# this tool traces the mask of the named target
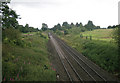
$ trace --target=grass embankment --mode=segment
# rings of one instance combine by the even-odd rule
[[[118,68],[119,67],[118,62],[118,52],[117,45],[113,42],[115,41],[111,38],[111,34],[113,30],[111,29],[97,29],[92,31],[80,32],[79,34],[71,33],[65,36],[66,35],[62,36],[63,35],[59,36],[64,40],[71,46],[76,49],[80,52],[85,56],[87,57],[100,66],[104,69],[108,71],[113,73],[116,72],[117,72],[116,74],[118,74],[118,71],[119,71]],[[89,36],[92,36],[92,39],[90,40]],[[82,36],[84,37],[80,37],[80,34],[84,35]],[[86,40],[86,36],[88,36],[87,38]]]
[[[23,47],[14,45],[4,44],[3,45],[3,55],[2,60],[3,68],[2,66],[3,73],[2,71],[3,81],[6,80],[27,81],[55,81],[56,79],[55,71],[52,67],[48,58],[49,54],[47,51],[47,47],[46,45],[48,40],[47,35],[38,33],[30,33],[28,34],[22,34],[22,39],[24,42],[24,43]]]
[[[113,32],[113,29],[95,29],[97,30],[83,32],[81,33],[84,37],[88,36],[89,38],[91,36],[93,40],[99,40],[108,41],[112,41],[113,39],[112,38],[113,34],[112,36]]]

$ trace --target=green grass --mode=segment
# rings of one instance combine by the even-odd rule
[[[104,38],[109,37],[111,37],[112,34],[111,34],[113,30],[111,29],[95,29],[97,30],[83,32],[77,33],[75,35],[75,31],[74,33],[70,33],[67,35],[61,36],[63,35],[59,36],[59,37],[65,41],[69,45],[77,50],[85,56],[87,57],[95,63],[104,69],[112,73],[119,73],[118,66],[119,68],[118,61],[118,52],[117,45],[118,44],[114,43],[114,40],[108,39],[107,40]],[[92,34],[93,38],[97,38],[97,40],[95,39],[90,40],[89,38],[87,39],[83,37],[84,38],[80,38],[80,34],[83,34],[85,36],[91,36]],[[104,40],[101,39],[103,38]]]
[[[113,29],[95,29],[97,30],[83,32],[81,34],[84,36],[89,36],[87,37],[92,36],[92,39],[97,40],[103,40],[108,41],[113,40],[112,37]]]
[[[46,47],[48,40],[47,35],[43,33],[42,34],[47,37],[40,37],[42,36],[38,33],[34,33],[34,35],[24,36],[23,40],[25,45],[24,46],[24,47],[8,45],[7,44],[3,44],[3,56],[2,58],[3,66],[2,70],[3,68],[3,78],[1,79],[9,80],[11,79],[23,81],[55,81],[56,79],[56,72],[55,72],[50,64],[51,64],[49,58],[48,59],[49,54],[47,50],[47,45]]]

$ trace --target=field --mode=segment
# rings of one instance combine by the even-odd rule
[[[113,30],[114,29],[106,29],[108,30],[104,29],[96,29],[98,30],[88,31],[81,33],[83,36],[88,36],[88,37],[92,36],[92,39],[95,40],[100,40],[109,41],[114,40],[112,38],[113,34],[112,36]]]
[[[117,62],[118,62],[118,52],[117,45],[112,38],[113,29],[98,29],[91,31],[87,31],[78,33],[73,32],[73,34],[70,30],[69,34],[65,35],[60,35],[59,37],[65,41],[67,42],[67,44],[71,46],[77,50],[85,56],[87,57],[95,63],[101,67],[109,72],[114,74],[117,75],[118,75],[119,70],[118,69],[119,66]],[[90,37],[90,36],[92,36],[91,40]],[[82,33],[82,37],[80,36]],[[87,35],[87,39],[86,37]]]
[[[24,43],[23,47],[18,46],[14,45],[3,44],[3,55],[2,60],[3,66],[2,70],[3,70],[2,74],[3,78],[2,76],[3,81],[7,81],[12,80],[19,81],[55,81],[56,79],[55,69],[52,66],[49,59],[48,60],[49,54],[47,50],[47,45],[48,39],[46,34],[44,33],[40,33],[42,34],[35,32],[37,33],[32,33],[22,34],[22,39],[24,42]]]

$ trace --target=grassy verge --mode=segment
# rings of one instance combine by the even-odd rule
[[[22,39],[24,42],[24,47],[16,46],[5,44],[3,44],[3,50],[2,63],[3,65],[2,70],[3,70],[2,74],[3,78],[2,76],[3,81],[11,80],[29,81],[55,81],[56,79],[56,73],[53,69],[50,64],[50,62],[48,58],[49,54],[47,51],[47,46],[46,46],[48,39],[47,40],[47,35],[43,34],[35,33],[28,33],[33,35],[24,34],[26,35],[23,34],[23,38]]]
[[[77,34],[70,33],[70,34],[62,36],[63,35],[59,36],[59,37],[68,43],[68,45],[72,46],[74,48],[80,52],[85,56],[92,60],[94,62],[98,65],[102,67],[104,69],[108,71],[117,75],[119,74],[119,73],[118,66],[119,68],[118,59],[118,53],[117,44],[114,43],[112,39],[111,41],[103,40],[105,41],[101,40],[101,36],[103,39],[103,37],[105,38],[110,36],[111,30],[109,33],[109,30],[104,31],[106,30],[104,29],[105,30],[100,29],[102,30],[90,31],[84,32]],[[90,40],[91,39],[85,39],[84,37],[82,38],[81,39],[80,34],[83,34],[88,36],[89,34],[94,36],[94,38],[97,38],[95,37],[99,38],[98,40],[94,39]]]

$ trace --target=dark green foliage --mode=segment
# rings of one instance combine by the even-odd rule
[[[56,27],[58,30],[62,30],[61,25],[58,23],[56,26]]]
[[[77,21],[76,26],[77,27],[81,26],[80,25],[80,23],[79,25]]]
[[[92,21],[88,21],[88,22],[85,26],[85,28],[91,31],[92,30],[96,27],[95,26]]]
[[[80,38],[83,38],[83,36],[84,35],[80,34]]]
[[[98,42],[93,41],[89,42],[91,41],[85,43],[83,48],[84,48],[83,52],[82,53],[86,56],[88,57],[103,68],[111,72],[116,71],[118,71],[119,66],[117,62],[118,62],[118,57],[117,59],[118,55],[118,50],[115,45],[110,46],[112,45],[109,43],[97,41]]]
[[[2,28],[8,28],[12,27],[16,28],[18,24],[18,20],[17,22],[16,18],[17,20],[19,15],[15,14],[17,13],[8,7],[10,6],[6,5],[9,3],[3,2],[2,1],[2,6],[0,10],[2,13]]]
[[[66,29],[64,32],[64,35],[67,35],[68,33],[68,31]]]
[[[112,26],[108,26],[108,29],[112,28]]]
[[[44,31],[48,30],[48,28],[47,24],[43,23],[42,24],[42,28],[40,28]]]
[[[118,36],[118,40],[117,38],[118,42],[117,41],[118,44],[118,56],[119,54],[118,59],[119,60],[118,63],[120,65],[120,25],[118,25],[118,34],[117,32]],[[119,73],[120,71],[120,66],[119,67]]]
[[[79,24],[78,22],[75,25],[72,23],[71,24],[68,24],[68,22],[63,22],[62,26],[59,23],[49,30],[53,30],[56,33],[57,30],[64,31],[66,30],[69,29],[68,32],[70,32],[73,28],[79,28],[79,30],[77,32],[79,31],[79,34],[80,32],[84,32],[89,30],[90,31],[95,29],[100,29],[100,26],[95,26],[92,21],[88,21],[88,24],[86,24],[84,27],[83,24],[80,22]],[[69,31],[69,30],[71,30]]]
[[[52,28],[52,29],[55,33],[56,31],[57,30],[62,30],[62,28],[60,24],[59,23]]]
[[[120,65],[120,25],[116,25],[118,26],[114,28],[113,37],[118,46],[118,55],[119,53],[118,60],[119,58],[118,64]],[[119,68],[120,71],[120,66]]]
[[[6,81],[10,81],[11,79],[17,81],[55,81],[56,79],[55,71],[53,71],[50,65],[50,62],[48,58],[48,54],[46,46],[47,42],[47,39],[46,39],[42,37],[39,36],[41,35],[33,35],[31,36],[26,36],[25,35],[24,40],[28,45],[28,43],[32,46],[30,47],[24,47],[24,48],[19,46],[15,46],[8,44],[2,44],[2,65],[3,63],[2,68],[2,80],[6,79],[4,80]]]
[[[90,36],[90,40],[92,40],[92,36]]]
[[[2,32],[2,39],[3,43],[8,44],[17,45],[22,46],[23,45],[23,41],[21,39],[21,33],[19,32],[20,31],[12,28],[6,28],[8,29],[3,29]]]
[[[74,26],[73,22],[72,24],[71,22],[71,26]]]
[[[96,26],[95,29],[100,29],[100,26]]]
[[[9,8],[8,3],[4,2],[3,1],[2,6],[0,10],[2,13],[2,28],[5,28],[3,29],[7,28],[11,28],[18,29],[22,32],[24,33],[31,32],[39,31],[37,27],[37,29],[32,28],[34,27],[29,27],[28,23],[27,25],[26,23],[25,28],[23,25],[19,25],[17,19],[19,18],[19,14],[18,16],[15,11]]]
[[[114,26],[110,26],[106,27],[109,29],[116,28],[120,25],[112,25]]]
[[[62,27],[68,29],[72,28],[71,27],[68,23],[69,22],[63,22]]]
[[[28,24],[26,24],[25,27],[22,25],[18,25],[17,28],[20,32],[26,33],[31,32],[36,32],[40,30],[37,28],[31,27],[30,28]]]
[[[83,27],[83,25],[80,21],[80,27]]]
[[[62,26],[68,26],[68,22],[63,22]]]

